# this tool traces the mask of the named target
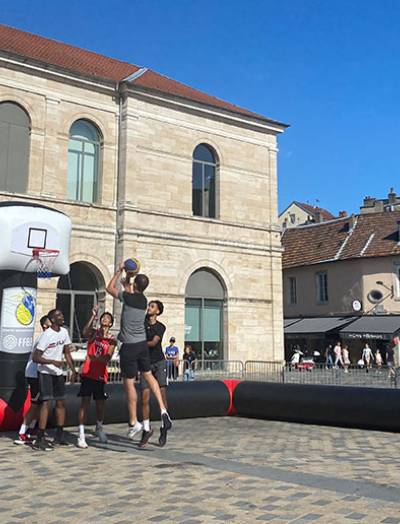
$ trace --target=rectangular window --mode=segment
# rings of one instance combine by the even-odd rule
[[[297,285],[296,278],[294,277],[289,277],[289,304],[293,305],[297,304]]]
[[[317,302],[321,304],[327,303],[329,299],[328,292],[328,279],[327,272],[318,272],[316,275],[317,297]]]
[[[399,263],[395,263],[393,267],[394,277],[394,296],[396,300],[400,300],[400,265]]]

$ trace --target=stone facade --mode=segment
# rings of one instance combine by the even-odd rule
[[[9,101],[19,104],[29,115],[31,123],[28,194],[0,193],[0,199],[36,202],[59,209],[71,217],[73,224],[70,261],[87,263],[99,276],[100,292],[111,277],[118,261],[130,256],[138,256],[151,282],[147,296],[160,298],[165,304],[164,322],[167,326],[166,338],[174,334],[181,348],[184,342],[185,290],[190,275],[199,268],[207,268],[218,276],[226,291],[224,310],[224,359],[282,360],[283,353],[281,250],[277,211],[276,135],[285,128],[239,115],[229,115],[220,111],[133,89],[129,85],[119,90],[114,86],[37,68],[0,59],[0,102]],[[98,204],[88,204],[67,200],[68,139],[71,125],[80,118],[94,123],[102,135],[100,193]],[[214,219],[192,216],[192,157],[195,147],[202,143],[210,144],[218,156],[218,217]],[[55,304],[57,280],[53,279],[39,286],[38,317]],[[118,313],[118,306],[107,296],[105,307]]]

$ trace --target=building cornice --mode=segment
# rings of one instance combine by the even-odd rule
[[[222,226],[233,227],[241,229],[245,229],[270,233],[281,233],[281,229],[278,224],[269,226],[269,227],[259,224],[248,224],[204,217],[199,217],[191,215],[185,215],[162,211],[154,210],[148,210],[137,207],[133,204],[129,203],[121,203],[119,207],[120,212],[128,211],[148,215],[152,215],[181,220],[191,221],[199,223],[207,223]]]
[[[207,118],[216,117],[226,122],[237,126],[246,127],[256,131],[275,135],[284,132],[289,126],[285,124],[271,120],[254,117],[238,112],[231,111],[214,106],[197,102],[186,98],[168,94],[153,90],[138,87],[131,83],[123,85],[122,90],[128,94],[128,96],[135,97],[155,104],[164,105],[168,105],[176,109],[193,112]]]

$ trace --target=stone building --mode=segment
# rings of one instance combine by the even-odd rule
[[[326,209],[306,203],[294,201],[279,214],[278,220],[282,230],[312,223],[319,223],[332,220],[336,217]],[[341,212],[340,216],[344,216],[346,212]]]
[[[138,257],[151,282],[147,296],[160,298],[165,304],[163,321],[167,326],[167,337],[175,335],[180,346],[186,341],[192,343],[199,356],[215,358],[281,360],[283,353],[281,248],[277,212],[277,136],[287,126],[205,94],[150,70],[4,26],[0,26],[0,199],[36,202],[64,211],[73,221],[70,275],[40,284],[38,315],[56,304],[63,309],[76,341],[83,323],[95,301],[118,313],[118,307],[103,291],[118,261],[130,256]]]
[[[288,358],[292,345],[302,340],[312,349],[324,350],[323,339],[333,342],[339,338],[350,344],[351,351],[359,357],[363,344],[367,341],[375,348],[383,349],[400,330],[400,211],[363,213],[326,222],[286,230],[281,240],[284,248],[283,263],[285,334]]]

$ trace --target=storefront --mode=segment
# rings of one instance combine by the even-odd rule
[[[318,352],[320,355],[319,361],[323,361],[326,348],[329,344],[334,345],[340,337],[339,333],[342,328],[354,321],[356,317],[313,317],[311,318],[305,318],[285,319],[285,325],[284,329],[285,339],[285,360],[290,361],[295,349],[298,348],[307,356],[313,356],[314,352]]]
[[[367,342],[375,354],[378,348],[384,357],[387,347],[393,343],[393,338],[400,333],[400,315],[367,315],[359,318],[342,329],[339,334],[342,341],[348,345],[352,362],[356,362],[361,357],[364,346]]]

